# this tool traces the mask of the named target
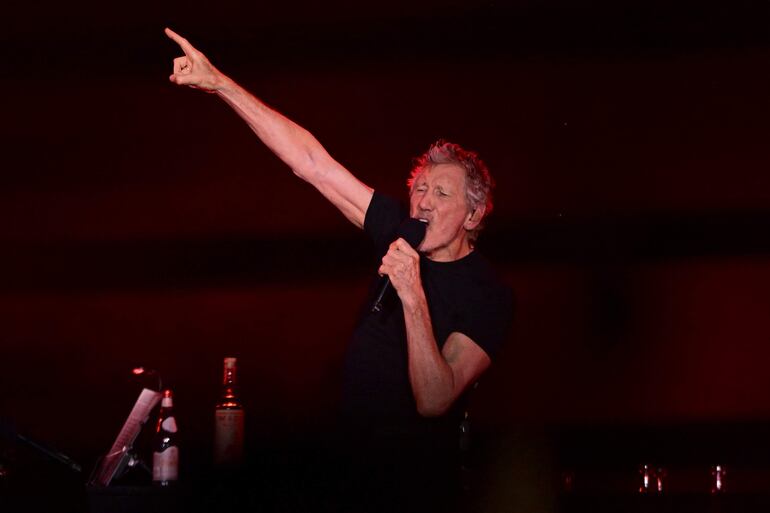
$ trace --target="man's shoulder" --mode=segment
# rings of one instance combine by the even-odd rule
[[[405,206],[395,198],[375,190],[365,216],[364,223],[364,229],[367,234],[374,242],[377,247],[389,244],[394,239],[399,225],[408,215],[408,211]]]
[[[408,215],[408,211],[403,203],[394,197],[378,190],[373,190],[372,198],[366,213],[366,217],[384,214],[403,218]]]

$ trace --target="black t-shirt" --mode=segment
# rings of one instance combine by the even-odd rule
[[[457,401],[449,413],[440,418],[426,419],[418,415],[409,380],[405,325],[402,307],[395,291],[391,289],[384,299],[382,312],[370,313],[375,286],[379,280],[375,280],[351,340],[346,357],[343,411],[350,426],[376,436],[415,436],[428,435],[433,439],[439,431],[451,436],[456,433],[464,406],[462,399]],[[434,262],[421,255],[420,263],[422,284],[426,295],[436,342],[440,350],[451,332],[459,332],[468,336],[493,359],[507,335],[512,315],[512,297],[510,289],[501,282],[486,259],[473,250],[468,256],[453,262]],[[375,192],[365,217],[364,229],[374,242],[379,262],[395,239],[399,225],[408,215],[407,210],[395,200]]]

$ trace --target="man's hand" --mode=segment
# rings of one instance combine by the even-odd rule
[[[402,237],[392,243],[382,260],[382,264],[378,271],[382,275],[387,275],[403,303],[412,303],[425,293],[422,288],[420,273],[419,254]]]
[[[169,76],[170,81],[180,85],[184,85],[214,93],[224,84],[226,77],[213,66],[205,56],[195,48],[183,37],[168,28],[164,28],[166,35],[178,44],[184,52],[184,56],[175,58],[173,62],[173,74]]]

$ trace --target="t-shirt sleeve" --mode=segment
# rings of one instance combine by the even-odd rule
[[[375,191],[364,219],[364,231],[374,243],[378,254],[384,254],[392,241],[395,240],[399,225],[406,218],[408,214],[404,206],[395,199]]]
[[[480,347],[484,350],[492,360],[496,357],[510,333],[514,310],[514,301],[511,289],[502,283],[498,283],[493,288],[481,289],[469,299],[465,312],[460,318],[456,329],[470,338]]]

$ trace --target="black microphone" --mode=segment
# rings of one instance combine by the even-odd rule
[[[403,238],[412,248],[417,248],[424,239],[427,225],[419,220],[412,218],[406,218],[400,225],[397,231],[397,238]],[[375,313],[382,310],[382,301],[385,294],[390,286],[390,278],[386,275],[381,277],[377,290],[376,298],[373,306],[371,312]]]

